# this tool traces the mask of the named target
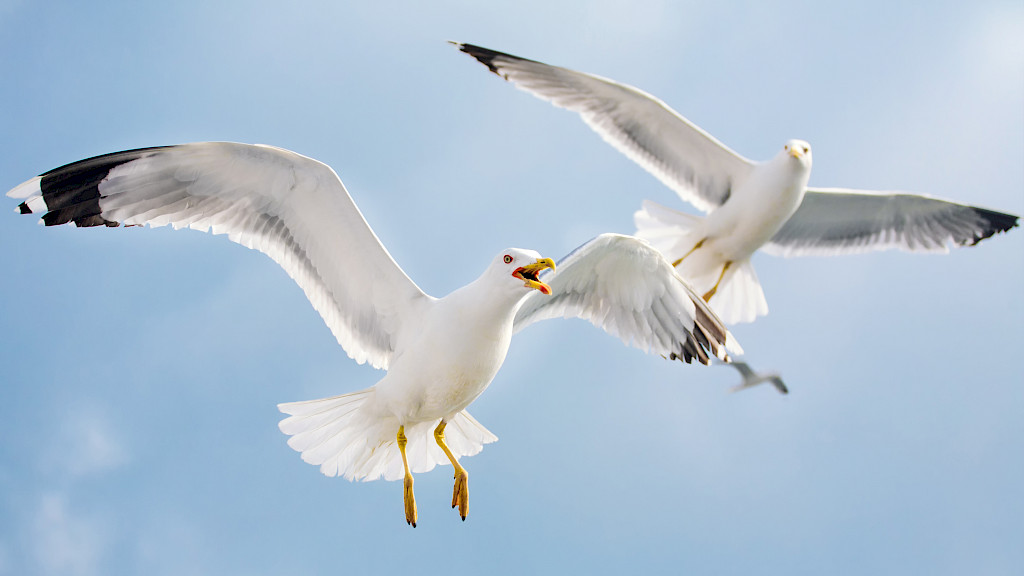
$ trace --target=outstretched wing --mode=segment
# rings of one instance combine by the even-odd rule
[[[328,165],[289,151],[268,146],[231,143],[196,143],[183,145],[122,151],[73,163],[48,172],[9,191],[8,196],[24,200],[17,209],[22,213],[41,214],[45,225],[71,224],[82,227],[117,224],[185,227],[229,236],[230,240],[265,253],[281,265],[299,285],[351,358],[385,369],[402,334],[416,327],[402,327],[402,315],[413,312],[430,300],[397,265],[366,222],[339,178]]]
[[[607,142],[652,174],[686,201],[708,213],[727,200],[734,182],[745,177],[752,167],[752,163],[736,153],[653,96],[633,87],[600,77],[542,63],[472,45],[453,43],[462,51],[474,57],[496,74],[519,88],[555,105],[580,114],[583,120]]]
[[[767,253],[784,256],[829,255],[898,248],[908,251],[948,252],[948,244],[973,245],[999,232],[1004,232],[1018,225],[1017,216],[921,195],[839,189],[808,189],[800,206],[789,220],[763,248]]]
[[[676,274],[674,268],[660,253],[638,238],[614,234],[603,234],[577,248],[557,264],[557,271],[544,277],[552,295],[530,294],[515,317],[515,332],[539,320],[560,317],[579,317],[620,338],[626,344],[673,359],[677,358],[688,363],[695,358],[704,365],[709,363],[708,353],[727,360],[726,348],[727,330],[707,304]],[[729,342],[730,349],[739,352],[734,342]]]

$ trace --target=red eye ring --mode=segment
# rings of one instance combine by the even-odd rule
[[[504,254],[503,260],[505,264],[509,264],[512,263],[513,259],[514,258],[510,255],[506,254],[505,256]]]

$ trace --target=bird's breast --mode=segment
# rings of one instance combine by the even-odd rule
[[[755,170],[746,181],[736,188],[730,200],[708,217],[708,236],[717,240],[717,247],[727,259],[738,260],[748,257],[773,237],[798,208],[806,191],[807,174],[779,169],[770,165],[764,165]]]
[[[449,416],[464,409],[483,392],[493,379],[504,361],[511,338],[511,328],[490,323],[481,323],[452,317],[440,324],[425,328],[420,338],[393,363],[387,376],[378,385],[378,394],[399,420],[405,423],[432,420]]]

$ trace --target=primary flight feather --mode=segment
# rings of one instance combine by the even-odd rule
[[[673,359],[709,363],[711,357],[726,358],[727,329],[657,250],[637,238],[606,233],[581,246],[557,265],[533,251],[511,248],[499,253],[476,280],[439,299],[426,294],[403,272],[374,234],[335,172],[325,164],[290,151],[269,146],[214,142],[128,150],[80,161],[50,171],[11,190],[7,195],[21,200],[17,212],[40,215],[46,225],[68,224],[81,227],[129,225],[171,226],[227,234],[231,240],[269,255],[297,282],[350,357],[388,371],[372,388],[331,398],[279,405],[288,416],[279,424],[293,448],[325,474],[363,480],[403,478],[406,521],[415,526],[417,517],[411,472],[426,472],[438,464],[452,463],[456,478],[452,504],[465,520],[468,506],[468,475],[457,458],[474,454],[497,438],[465,411],[489,384],[504,361],[512,334],[535,321],[556,316],[584,318],[633,346]]]
[[[803,140],[790,140],[770,162],[755,163],[739,155],[656,98],[636,88],[603,78],[472,45],[452,43],[518,88],[578,114],[601,137],[708,216],[701,218],[646,201],[635,215],[638,234],[664,253],[727,323],[748,322],[768,312],[767,302],[749,258],[757,249],[783,256],[840,254],[895,248],[911,251],[948,252],[948,244],[971,245],[1018,225],[1018,216],[920,195],[827,188],[807,188],[812,162],[811,146]]]

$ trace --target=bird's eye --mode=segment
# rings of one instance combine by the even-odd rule
[[[805,146],[803,147],[803,151],[805,154],[809,152],[809,148]]]
[[[503,259],[504,263],[508,264],[512,263],[513,259],[514,258],[510,255],[505,254]]]

